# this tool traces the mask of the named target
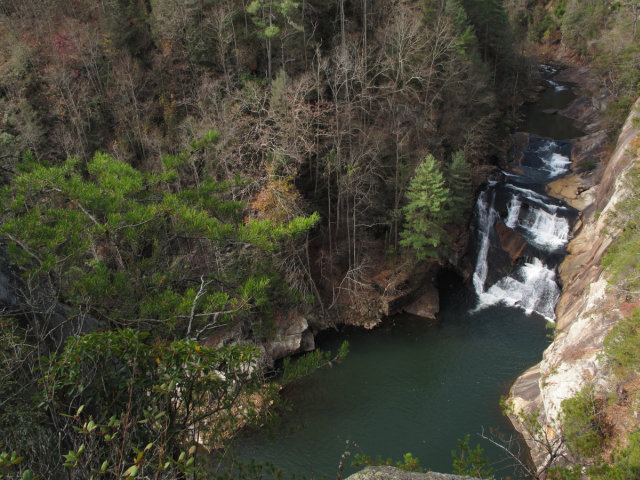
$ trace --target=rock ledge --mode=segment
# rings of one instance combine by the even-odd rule
[[[424,473],[410,472],[395,467],[387,466],[376,466],[374,467],[368,467],[363,470],[348,477],[347,480],[477,480],[472,477],[460,476],[452,474],[446,474],[431,472]]]

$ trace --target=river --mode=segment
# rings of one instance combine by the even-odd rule
[[[477,264],[473,291],[453,275],[445,273],[439,280],[441,308],[437,324],[406,315],[395,316],[373,331],[349,330],[321,335],[317,342],[319,348],[333,350],[345,339],[350,342],[350,354],[341,364],[318,372],[287,387],[282,393],[290,408],[273,431],[246,432],[236,443],[236,452],[241,459],[272,462],[288,474],[335,478],[341,458],[348,451],[350,455],[345,462],[345,476],[357,470],[350,465],[356,453],[398,460],[408,451],[419,458],[422,467],[441,472],[452,472],[452,451],[466,434],[471,434],[471,444],[481,443],[498,478],[514,475],[513,465],[500,450],[481,440],[476,434],[482,432],[509,437],[517,435],[501,412],[499,401],[519,374],[538,361],[549,340],[548,320],[552,320],[555,290],[554,269],[568,240],[544,229],[559,230],[557,212],[565,207],[548,200],[532,185],[560,175],[565,171],[561,157],[567,145],[550,140],[533,138],[532,148],[545,151],[550,163],[539,162],[528,167],[533,176],[542,168],[545,172],[541,181],[520,176],[516,180],[501,183],[500,189],[519,193],[503,200],[502,211],[486,199],[505,195],[493,193],[494,182],[484,191],[485,203],[479,204],[472,227],[477,230]],[[525,252],[524,260],[501,278],[486,282],[479,269],[493,267],[482,257],[482,207],[493,223],[498,217],[533,243]],[[549,86],[537,104],[524,107],[527,115],[524,125],[532,134],[559,139],[580,135],[570,120],[547,112],[566,106],[574,96],[566,86],[555,83],[549,75]],[[543,298],[532,303],[531,297],[539,294]],[[544,204],[541,210],[534,210],[536,203]],[[535,285],[526,277],[537,276]]]

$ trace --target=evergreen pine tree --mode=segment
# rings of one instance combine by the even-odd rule
[[[430,257],[437,257],[439,253],[439,247],[448,240],[442,224],[446,223],[445,209],[450,200],[450,192],[446,185],[445,181],[437,161],[432,155],[428,155],[418,167],[408,189],[406,196],[409,203],[403,209],[405,220],[405,229],[401,234],[400,245],[413,249],[418,259],[423,260]]]
[[[472,189],[470,168],[462,151],[457,151],[452,155],[452,159],[448,174],[448,183],[451,195],[449,205],[450,217],[448,222],[458,224],[462,222],[466,213],[467,213],[471,204]]]

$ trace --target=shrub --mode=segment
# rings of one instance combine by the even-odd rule
[[[565,443],[571,452],[578,457],[592,457],[598,454],[601,450],[605,435],[605,425],[600,406],[600,402],[594,391],[593,385],[587,385],[573,397],[563,401],[561,418]]]
[[[609,223],[620,232],[603,257],[602,264],[611,275],[609,282],[617,288],[632,294],[640,287],[640,246],[640,201],[639,193],[640,189],[640,169],[634,167],[625,178],[626,187],[629,192],[626,198],[616,205],[615,213]]]
[[[640,309],[636,309],[631,316],[623,319],[618,322],[605,338],[604,343],[604,350],[606,358],[609,363],[619,375],[624,375],[628,372],[640,369]]]

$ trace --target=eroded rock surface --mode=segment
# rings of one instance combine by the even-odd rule
[[[304,316],[294,311],[292,311],[275,319],[275,334],[273,338],[266,342],[265,347],[267,352],[272,359],[277,360],[293,354],[312,351],[315,347],[314,337],[309,328],[309,324]]]
[[[409,472],[390,466],[375,466],[373,467],[368,467],[363,470],[348,477],[346,480],[478,480],[471,477],[459,476],[457,475],[432,472],[423,473]]]
[[[499,221],[494,226],[499,237],[500,245],[504,251],[508,253],[511,260],[511,264],[514,265],[517,260],[521,256],[527,245],[527,243],[523,236],[513,229],[508,227],[503,222]]]
[[[430,283],[426,291],[421,294],[412,302],[408,305],[404,307],[404,312],[429,320],[435,320],[436,316],[439,311],[439,294],[438,290],[434,285]]]

